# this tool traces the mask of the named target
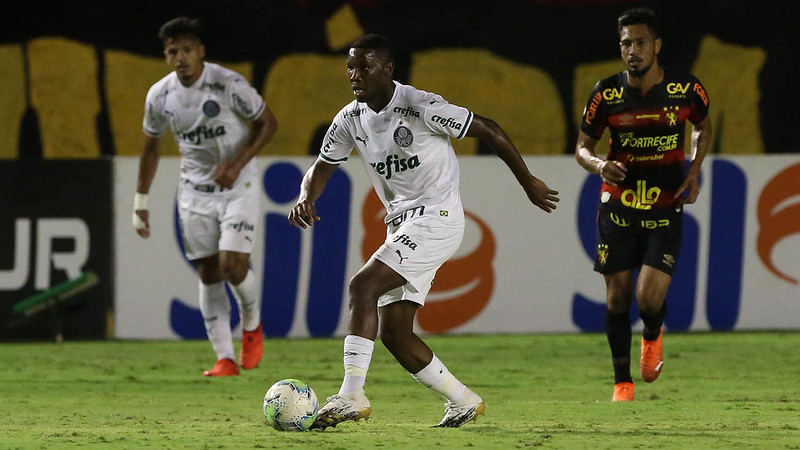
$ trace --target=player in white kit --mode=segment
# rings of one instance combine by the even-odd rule
[[[258,219],[258,169],[253,158],[275,133],[277,121],[261,96],[240,74],[216,64],[204,62],[205,48],[201,40],[199,22],[195,19],[179,17],[164,24],[159,32],[167,63],[176,69],[153,85],[147,93],[143,126],[146,139],[140,162],[137,190],[135,195],[133,223],[139,235],[149,238],[150,228],[147,196],[158,166],[160,140],[169,125],[181,152],[181,172],[177,198],[181,230],[186,256],[193,264],[199,276],[199,303],[208,337],[217,356],[217,361],[213,368],[204,372],[204,376],[228,376],[240,374],[236,363],[230,321],[231,308],[225,289],[226,282],[231,286],[241,314],[242,336],[239,363],[243,369],[253,369],[259,362],[263,352],[259,283],[249,265]]]
[[[380,323],[380,338],[399,363],[419,382],[440,393],[447,399],[445,414],[437,427],[461,427],[485,411],[483,399],[454,377],[413,330],[415,313],[424,303],[438,268],[456,252],[462,240],[465,224],[459,189],[459,165],[449,138],[476,137],[484,141],[509,167],[533,204],[547,212],[554,210],[558,193],[532,175],[509,138],[499,125],[464,108],[450,104],[440,96],[393,81],[394,63],[388,39],[379,35],[366,35],[357,40],[350,48],[347,60],[348,75],[355,99],[337,114],[327,132],[318,158],[303,177],[299,199],[287,218],[293,225],[304,228],[319,220],[314,205],[338,165],[347,160],[353,148],[357,149],[378,195],[386,208],[387,239],[350,281],[350,321],[344,343],[344,379],[338,394],[331,396],[320,410],[314,427],[323,429],[350,420],[366,419],[372,410],[363,389]]]

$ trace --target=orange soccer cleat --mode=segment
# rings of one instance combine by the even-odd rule
[[[263,353],[263,342],[262,325],[260,324],[254,331],[243,331],[240,354],[240,364],[243,369],[247,370],[255,368],[259,363]]]
[[[212,369],[204,371],[203,374],[205,376],[215,377],[232,376],[237,376],[240,374],[239,369],[235,362],[230,359],[219,359],[216,363]]]
[[[642,378],[646,382],[654,382],[659,376],[664,364],[662,339],[663,335],[663,326],[658,337],[655,341],[648,341],[643,338],[641,345],[641,350],[640,369]]]
[[[614,387],[614,393],[611,401],[634,401],[634,384],[631,382],[622,382],[620,383],[616,383]]]

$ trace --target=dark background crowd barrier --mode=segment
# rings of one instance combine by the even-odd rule
[[[77,160],[73,161],[0,161],[0,179],[4,180],[0,199],[3,212],[0,216],[0,338],[7,340],[28,339],[52,339],[58,331],[67,339],[106,338],[108,313],[112,310],[113,279],[112,162],[108,160]],[[27,318],[13,312],[14,306],[25,299],[66,281],[78,278],[82,272],[96,272],[100,282],[89,291]]]
[[[276,63],[290,54],[341,55],[354,34],[373,32],[384,34],[398,46],[398,81],[413,82],[410,71],[416,54],[437,49],[479,49],[523,67],[534,67],[545,72],[554,83],[560,105],[550,120],[559,125],[558,138],[537,150],[523,144],[522,153],[570,153],[575,142],[577,117],[589,90],[574,88],[577,66],[619,58],[615,20],[623,9],[641,5],[653,7],[662,18],[664,41],[662,63],[680,70],[690,70],[697,61],[704,37],[712,36],[723,43],[763,50],[763,64],[757,74],[757,103],[738,120],[758,122],[754,133],[760,133],[758,148],[735,149],[734,153],[791,152],[800,150],[800,135],[793,130],[800,119],[800,86],[800,51],[799,2],[788,0],[517,0],[466,1],[460,0],[290,0],[100,1],[36,0],[15,5],[19,12],[0,16],[0,44],[14,49],[8,61],[21,60],[2,72],[20,78],[24,93],[14,93],[19,111],[8,113],[6,128],[19,128],[18,139],[1,140],[16,149],[0,152],[6,158],[96,157],[103,155],[135,155],[139,150],[143,90],[159,78],[141,72],[138,57],[161,59],[161,47],[155,36],[162,22],[179,15],[199,16],[205,24],[208,58],[225,63],[248,62],[247,76],[258,89],[265,90]],[[282,133],[310,135],[298,145],[289,139],[283,149],[280,136],[268,152],[279,154],[315,154],[320,130],[328,124],[321,119],[290,115],[277,94],[269,99],[283,124],[312,120],[311,131],[282,127]],[[88,45],[87,56],[59,59],[60,49],[50,49],[56,57],[42,56],[55,68],[32,67],[28,45],[41,38],[62,38]],[[39,84],[64,74],[60,71],[75,71],[63,83],[81,84],[81,78],[93,77],[90,95],[83,93],[47,105],[47,96],[60,96],[58,87],[34,89]],[[725,96],[739,95],[722,86],[712,89],[712,104]],[[129,95],[113,93],[127,88],[117,85],[144,76],[143,86],[128,86]],[[118,50],[130,55],[118,76],[115,56]],[[720,70],[735,71],[747,69],[734,62],[720,65]],[[727,117],[714,120],[718,126],[739,127]],[[69,120],[70,111],[87,116],[61,125],[51,123]],[[511,124],[513,138],[524,132],[525,124]],[[300,83],[307,68],[299,66],[294,78]],[[497,110],[507,107],[498,95]],[[494,89],[503,90],[503,81],[499,78]],[[80,136],[71,144],[65,134]],[[125,121],[113,114],[131,115]],[[449,75],[455,78],[465,75],[455,71]],[[350,99],[339,96],[341,106]],[[90,122],[93,129],[80,133]],[[312,90],[311,96],[325,95]]]

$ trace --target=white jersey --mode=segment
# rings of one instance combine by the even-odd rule
[[[147,94],[143,124],[144,133],[152,137],[161,137],[169,125],[181,152],[181,176],[183,181],[207,189],[199,191],[207,193],[220,192],[213,179],[216,166],[221,162],[234,158],[240,148],[246,144],[249,133],[248,121],[256,120],[265,109],[264,100],[258,93],[240,74],[216,64],[205,62],[200,78],[189,87],[182,85],[175,72],[170,73],[152,86]],[[256,178],[258,170],[255,160],[250,160],[233,186],[233,191]]]
[[[441,96],[396,82],[392,100],[377,114],[365,104],[355,100],[339,111],[329,128],[324,140],[319,158],[328,163],[338,164],[347,160],[354,147],[358,150],[373,185],[387,212],[385,223],[396,225],[408,218],[409,212],[413,215],[422,214],[451,215],[455,221],[463,216],[459,187],[459,166],[450,138],[464,138],[474,116],[465,108],[448,103]]]

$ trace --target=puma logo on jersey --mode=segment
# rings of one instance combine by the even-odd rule
[[[364,136],[366,137],[362,138],[358,136],[357,136],[354,138],[358,141],[359,141],[363,142],[365,146],[368,144],[367,141],[369,138],[369,136]]]
[[[404,259],[408,259],[408,257],[403,257],[401,252],[399,251],[401,250],[395,250],[396,254],[399,256],[400,260],[399,264],[403,264],[402,263]]]
[[[394,173],[403,172],[407,170],[416,168],[421,164],[418,157],[416,155],[409,159],[401,158],[397,155],[388,155],[385,162],[371,163],[370,164],[375,170],[379,174],[383,176],[388,180],[391,179]]]
[[[180,136],[184,141],[188,141],[196,145],[199,145],[203,139],[212,139],[227,134],[223,124],[214,128],[203,126],[198,127],[198,128],[187,133],[181,133]]]

